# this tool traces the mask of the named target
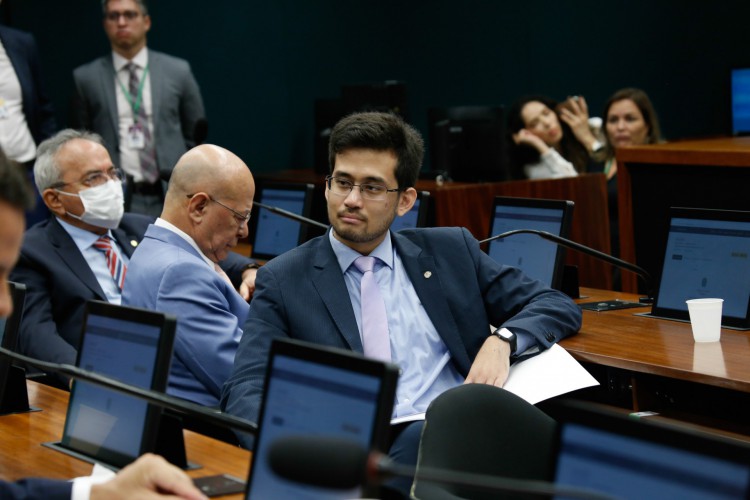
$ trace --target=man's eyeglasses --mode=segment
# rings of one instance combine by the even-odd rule
[[[77,181],[65,182],[59,182],[52,185],[51,188],[56,189],[70,184],[79,183],[87,187],[96,187],[105,184],[107,181],[112,180],[122,181],[124,176],[121,170],[113,167],[105,171],[101,171],[91,172],[87,174],[81,179]]]
[[[120,17],[124,17],[126,21],[132,21],[141,15],[140,12],[129,10],[124,12],[112,11],[108,12],[104,15],[105,19],[111,22],[118,22]]]
[[[209,200],[219,205],[232,213],[236,221],[241,225],[249,222],[251,215],[251,211],[247,210],[244,214],[233,209],[227,206],[215,199],[209,195]],[[188,194],[187,197],[188,199],[192,198],[196,194]]]
[[[391,192],[398,192],[399,188],[390,189],[386,186],[381,184],[369,183],[356,184],[345,178],[330,176],[325,178],[329,192],[341,196],[348,196],[355,187],[359,188],[362,198],[369,200],[383,200]]]

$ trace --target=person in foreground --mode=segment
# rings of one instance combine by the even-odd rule
[[[576,333],[581,323],[581,311],[567,296],[523,275],[517,268],[499,265],[480,250],[478,242],[463,228],[435,228],[389,231],[392,220],[408,212],[416,199],[415,184],[423,157],[423,142],[418,132],[395,115],[383,113],[357,113],[344,118],[334,127],[329,144],[330,175],[326,178],[326,198],[331,231],[270,261],[258,271],[256,291],[230,379],[224,386],[221,405],[226,412],[252,420],[257,420],[269,347],[274,338],[291,338],[350,350],[396,363],[401,370],[393,418],[422,414],[433,399],[446,390],[464,383],[481,383],[504,386],[511,361],[531,357],[565,337]],[[415,465],[422,420],[392,426],[390,456],[400,463]],[[388,317],[379,321],[369,311],[374,304]],[[405,493],[411,484],[400,482],[394,486]],[[373,264],[376,295],[372,287],[373,273],[367,269]]]
[[[212,145],[200,145],[182,155],[173,171],[161,216],[147,230],[143,241],[132,255],[122,295],[122,304],[170,313],[178,318],[175,344],[167,393],[207,406],[218,406],[222,385],[229,377],[249,305],[237,291],[219,266],[229,255],[240,238],[246,237],[255,188],[252,174],[244,162],[228,150]]]
[[[66,128],[40,144],[34,169],[38,189],[52,215],[49,219],[32,227],[26,232],[19,261],[10,278],[27,286],[25,309],[20,329],[19,348],[22,353],[41,360],[75,365],[86,303],[90,300],[101,300],[120,305],[122,280],[127,274],[129,260],[153,218],[138,214],[124,214],[121,173],[113,164],[100,135]],[[254,289],[255,262],[233,253],[222,266],[248,300]],[[62,387],[67,387],[70,381],[61,375],[56,375],[54,381]],[[109,268],[114,254],[121,267]],[[103,237],[111,252],[99,242]]]
[[[176,497],[194,500],[202,500],[206,498],[192,483],[191,479],[182,471],[158,456],[146,454],[119,472],[114,478],[99,484],[91,484],[88,478],[79,478],[72,482],[37,478],[8,482],[0,480],[0,498],[15,499],[76,500],[90,498],[91,500],[129,498],[144,498],[148,496],[156,498]],[[9,274],[18,258],[25,227],[24,210],[31,207],[31,194],[27,189],[26,181],[0,152],[0,318],[10,316],[13,307],[7,283]]]

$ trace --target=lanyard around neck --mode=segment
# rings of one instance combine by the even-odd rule
[[[139,83],[137,97],[136,95],[135,100],[128,90],[118,78],[116,78],[123,92],[126,99],[130,105],[133,112],[134,116],[137,116],[139,110],[142,103],[143,94],[143,90],[149,69],[148,65],[145,67]]]

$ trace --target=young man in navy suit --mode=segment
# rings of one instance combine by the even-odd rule
[[[423,142],[418,132],[395,115],[380,113],[360,113],[343,118],[333,129],[329,144],[330,174],[327,178],[325,194],[331,231],[271,261],[258,272],[256,290],[235,362],[233,373],[223,390],[222,403],[227,412],[257,421],[267,356],[272,338],[291,338],[368,354],[368,341],[364,336],[365,313],[359,289],[365,276],[356,265],[362,255],[375,257],[374,274],[387,315],[385,358],[399,365],[401,370],[393,418],[408,418],[425,412],[430,402],[445,390],[466,383],[504,385],[511,361],[531,357],[580,329],[581,311],[567,296],[523,275],[518,269],[500,265],[480,250],[478,242],[464,228],[428,228],[390,232],[391,221],[409,211],[416,198],[415,184],[423,158]],[[422,420],[393,426],[390,454],[397,462],[415,465]],[[409,482],[396,485],[407,494]]]

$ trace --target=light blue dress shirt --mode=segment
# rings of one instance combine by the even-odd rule
[[[390,232],[383,242],[369,255],[376,257],[374,274],[384,299],[388,316],[392,362],[400,367],[400,372],[393,418],[399,418],[425,412],[431,401],[444,391],[462,384],[464,380],[450,361],[450,353],[424,309],[409,279],[401,260],[391,244]],[[360,339],[362,335],[360,289],[362,274],[352,263],[360,254],[335,239],[331,230],[329,237],[343,274],[359,329]]]
[[[105,253],[95,248],[93,244],[99,239],[100,235],[91,232],[87,230],[76,227],[58,218],[57,220],[63,228],[71,237],[91,269],[101,287],[104,292],[108,302],[119,305],[121,304],[121,291],[115,282],[108,268]],[[122,251],[109,229],[106,234],[110,237],[113,243],[113,247],[125,265],[129,265],[129,259]]]

